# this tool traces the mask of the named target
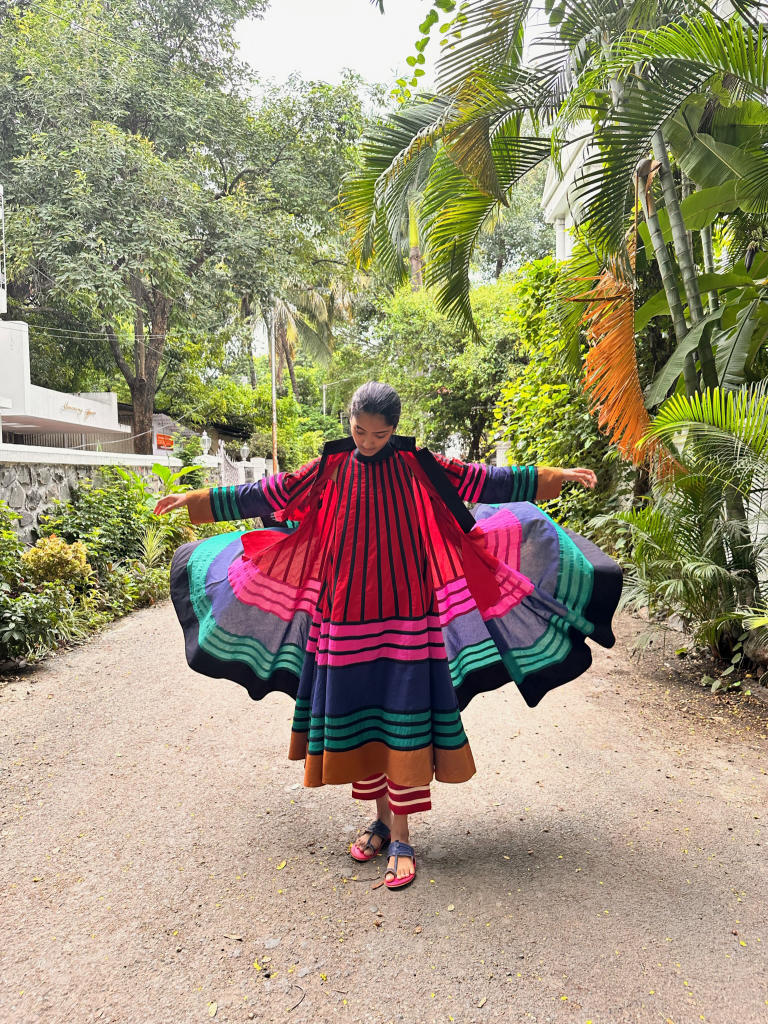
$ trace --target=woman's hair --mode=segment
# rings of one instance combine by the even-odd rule
[[[389,426],[397,427],[401,413],[401,400],[394,388],[387,384],[374,381],[370,381],[358,388],[353,395],[349,407],[349,414],[350,418],[362,412],[372,415],[382,415]]]

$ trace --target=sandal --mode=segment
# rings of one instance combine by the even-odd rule
[[[381,854],[384,844],[390,841],[390,829],[380,819],[376,819],[360,833],[357,840],[350,847],[350,854],[356,861],[365,862],[373,859]],[[382,841],[378,847],[374,847],[371,841],[374,836],[378,836]],[[363,846],[359,846],[359,839],[367,833],[369,838]]]
[[[414,850],[410,845],[400,841],[392,841],[389,846],[388,853],[388,857],[394,857],[395,863],[392,869],[388,868],[385,874],[384,884],[390,889],[401,888],[411,884],[414,880],[416,876],[416,866]],[[400,856],[407,857],[412,860],[414,869],[411,874],[400,878],[397,877],[397,867]],[[385,877],[388,875],[393,875],[392,879]]]

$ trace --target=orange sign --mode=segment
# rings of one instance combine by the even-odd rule
[[[173,449],[174,445],[172,436],[166,434],[158,433],[156,436],[156,440],[158,449]]]

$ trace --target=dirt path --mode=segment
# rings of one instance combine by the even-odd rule
[[[91,643],[0,689],[2,784],[0,943],[0,1021],[15,1024],[245,1022],[537,1022],[757,1024],[768,1019],[767,706],[746,698],[715,698],[681,682],[658,655],[638,665],[626,653],[637,623],[623,618],[617,648],[598,652],[592,671],[529,711],[513,691],[478,698],[463,716],[480,771],[470,784],[434,787],[435,812],[414,821],[420,877],[408,891],[371,890],[382,862],[358,866],[346,855],[347,842],[367,814],[345,788],[303,789],[300,766],[285,759],[291,702],[276,694],[256,706],[237,685],[207,680],[188,671],[172,609],[167,605],[133,615]]]

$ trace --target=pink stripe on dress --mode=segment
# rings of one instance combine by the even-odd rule
[[[239,559],[232,563],[228,571],[228,577],[235,597],[244,604],[255,606],[264,611],[275,615],[284,621],[288,621],[298,612],[314,612],[320,593],[320,583],[316,580],[308,580],[306,585],[300,591],[290,585],[267,576],[253,566],[249,560]]]
[[[427,660],[447,660],[445,646],[441,643],[428,646],[418,650],[414,650],[406,645],[401,647],[383,646],[367,651],[362,651],[348,655],[330,654],[326,651],[320,651],[315,643],[317,664],[338,667],[360,663],[365,663],[379,659],[388,659],[407,662]],[[311,642],[308,646],[308,652],[314,652]]]

